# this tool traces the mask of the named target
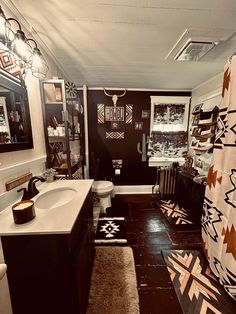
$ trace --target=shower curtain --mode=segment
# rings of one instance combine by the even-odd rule
[[[216,131],[216,135],[213,152],[213,156],[209,170],[203,208],[202,223],[202,229],[203,247],[211,269],[230,296],[236,300],[236,57],[232,57],[226,64],[224,70],[224,77],[222,91],[222,99],[220,105]]]

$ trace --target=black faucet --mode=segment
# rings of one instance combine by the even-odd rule
[[[22,188],[17,191],[17,192],[24,191],[23,195],[21,200],[28,200],[32,198],[39,193],[38,189],[36,187],[36,182],[41,181],[41,182],[45,182],[46,181],[43,177],[39,176],[34,176],[29,180],[28,187],[28,192],[26,188]]]

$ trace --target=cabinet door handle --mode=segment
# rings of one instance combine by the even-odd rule
[[[5,274],[7,269],[7,265],[5,263],[1,263],[3,264],[0,264],[0,281],[4,276]]]

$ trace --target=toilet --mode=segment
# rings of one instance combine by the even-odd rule
[[[111,197],[114,197],[114,186],[112,182],[108,181],[94,181],[93,185],[92,186],[92,192],[94,192],[96,197],[98,198],[100,207],[101,209],[101,214],[106,214],[106,208],[111,207]]]

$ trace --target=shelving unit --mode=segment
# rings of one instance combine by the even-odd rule
[[[45,139],[47,154],[47,168],[54,168],[61,179],[78,179],[84,177],[83,168],[84,145],[83,128],[83,108],[79,101],[75,84],[66,81],[62,79],[53,79],[51,80],[44,80],[40,81],[40,85],[42,105],[44,121]]]

